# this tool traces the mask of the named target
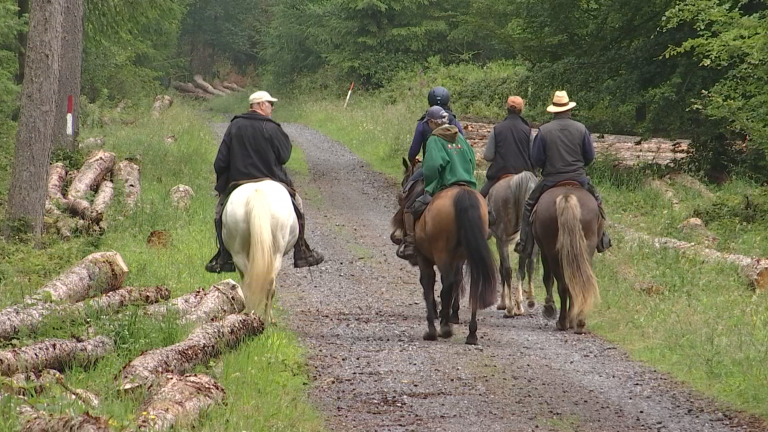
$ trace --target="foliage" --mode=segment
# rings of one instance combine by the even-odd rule
[[[7,121],[15,111],[21,87],[16,84],[16,78],[18,71],[18,62],[16,54],[18,49],[17,33],[25,29],[26,25],[26,17],[18,18],[18,8],[15,0],[0,0],[0,122]]]

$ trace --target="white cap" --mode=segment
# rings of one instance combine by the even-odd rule
[[[262,102],[277,102],[277,99],[273,98],[268,92],[264,91],[258,91],[254,93],[249,97],[249,104],[253,105]]]

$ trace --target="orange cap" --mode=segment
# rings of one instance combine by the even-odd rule
[[[510,96],[507,100],[507,107],[509,108],[513,108],[517,111],[521,113],[522,113],[525,104],[522,98],[518,96]]]

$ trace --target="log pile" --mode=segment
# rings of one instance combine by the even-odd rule
[[[99,150],[93,153],[84,163],[80,170],[68,172],[62,163],[55,163],[49,166],[48,190],[46,203],[47,229],[55,229],[64,240],[68,240],[76,229],[83,232],[104,230],[106,226],[104,217],[114,197],[114,184],[111,179],[121,180],[124,184],[125,198],[129,208],[133,208],[140,193],[140,180],[139,167],[132,162],[125,161],[115,164],[115,153]],[[92,194],[94,199],[89,200]]]
[[[141,415],[137,422],[139,431],[167,431],[174,427],[184,427],[199,416],[201,412],[216,404],[223,402],[226,395],[224,388],[208,375],[194,374],[181,376],[168,373],[164,378],[164,383],[160,390],[151,396],[140,409]]]
[[[655,238],[642,233],[637,232],[627,227],[614,223],[609,224],[623,233],[627,238],[635,241],[639,240],[651,243],[658,248],[664,248],[677,250],[681,253],[698,257],[705,261],[719,263],[729,263],[737,265],[741,274],[750,284],[757,291],[764,291],[768,289],[768,259],[764,258],[743,256],[743,255],[725,253],[703,247],[699,245],[670,238]]]
[[[640,163],[646,163],[668,165],[687,156],[690,140],[670,140],[655,138],[644,140],[639,137],[601,134],[592,134],[596,153],[600,155],[613,157],[618,160],[618,165],[631,167]],[[467,140],[475,151],[477,160],[481,161],[484,153],[488,137],[495,125],[484,123],[462,122],[462,126],[465,132]],[[532,134],[537,134],[539,129],[532,129]]]
[[[151,109],[151,116],[154,118],[159,118],[162,112],[170,108],[173,104],[173,100],[170,96],[164,95],[158,95],[155,99],[154,103]]]
[[[216,96],[220,96],[236,92],[246,91],[235,83],[224,81],[214,80],[212,85],[205,81],[201,75],[194,75],[192,83],[174,82],[172,84],[173,88],[177,90],[182,96],[197,99],[207,100]]]

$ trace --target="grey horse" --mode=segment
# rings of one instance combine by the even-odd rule
[[[526,277],[526,270],[528,277],[528,288],[525,292],[529,310],[535,307],[535,300],[532,280],[539,254],[538,246],[534,246],[532,257],[529,261],[520,255],[519,259],[517,277],[517,293],[513,302],[512,295],[512,273],[509,256],[510,245],[514,245],[519,237],[523,211],[526,199],[539,180],[533,173],[525,171],[519,174],[503,178],[490,190],[487,199],[488,206],[495,216],[495,222],[489,227],[495,239],[500,261],[499,268],[502,286],[501,299],[497,306],[497,310],[505,310],[505,317],[512,317],[525,315],[522,284]]]

